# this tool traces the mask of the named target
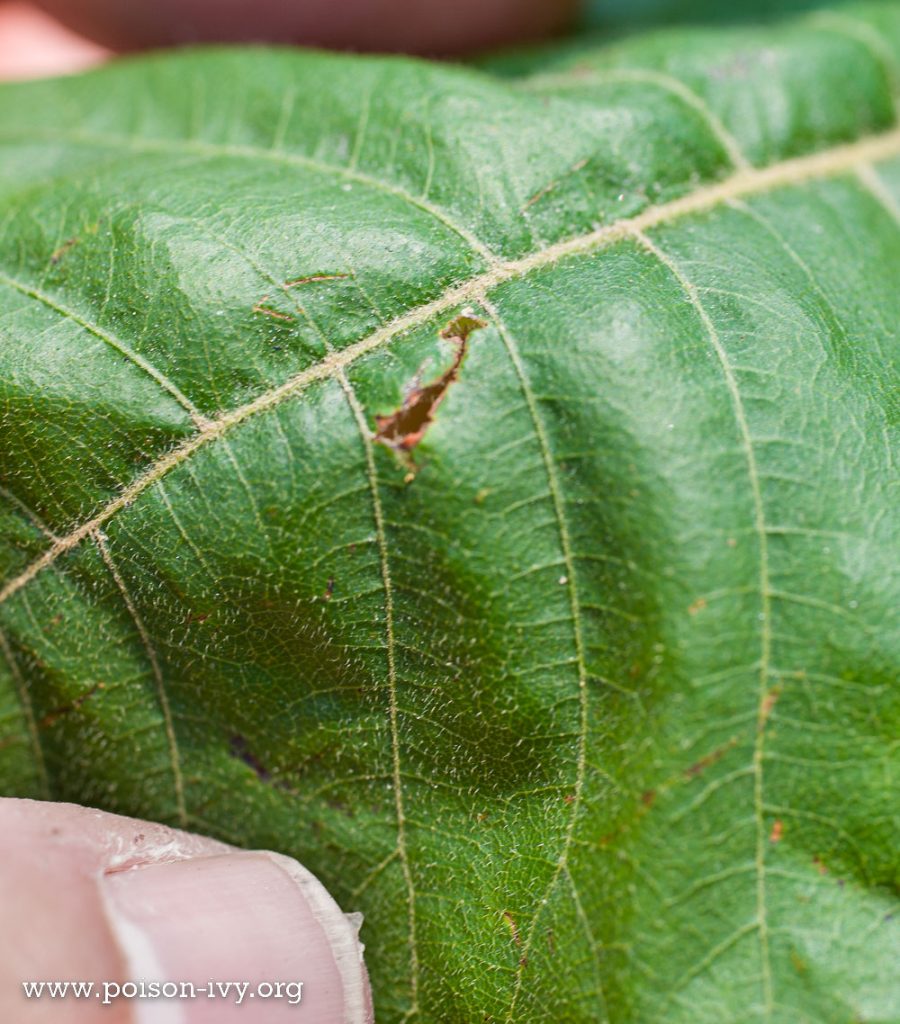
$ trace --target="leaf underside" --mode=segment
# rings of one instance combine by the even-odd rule
[[[209,51],[125,61],[74,80],[2,87],[0,112],[0,789],[5,794],[74,800],[294,854],[320,875],[346,910],[361,910],[379,1022],[900,1022],[897,970],[897,490],[890,459],[896,447],[900,242],[900,7],[869,4],[762,29],[677,30],[535,61],[518,79],[411,61],[263,51]],[[376,433],[376,425],[446,378],[415,447],[416,473]],[[462,315],[480,320],[459,366],[451,326]]]

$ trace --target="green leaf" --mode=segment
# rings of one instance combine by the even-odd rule
[[[900,243],[900,131],[896,126],[900,8],[871,5],[762,30],[676,31],[544,61],[519,80],[406,60],[263,51],[208,51],[124,61],[83,77],[0,90],[0,539],[0,786],[5,793],[76,800],[295,854],[321,876],[347,910],[362,910],[379,1022],[898,1022],[897,967],[897,496],[895,471]]]
[[[588,25],[606,28],[625,25],[688,22],[758,21],[786,15],[786,13],[829,6],[826,0],[733,0],[726,4],[712,0],[584,0],[582,21]],[[881,0],[882,3],[890,3],[894,0]]]

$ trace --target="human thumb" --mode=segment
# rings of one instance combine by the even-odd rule
[[[293,859],[274,853],[241,851],[213,840],[142,821],[66,804],[0,798],[0,1020],[25,1023],[66,1020],[67,1024],[164,1024],[270,1024],[301,1020],[308,1024],[366,1024],[373,1019],[356,915],[345,915],[319,881]],[[58,986],[63,982],[85,983],[79,988]]]

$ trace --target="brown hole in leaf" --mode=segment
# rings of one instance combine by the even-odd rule
[[[232,756],[242,761],[251,768],[261,781],[270,781],[270,773],[251,750],[245,737],[239,734],[234,734],[230,740],[230,752]]]
[[[421,442],[449,388],[457,379],[468,349],[468,340],[471,333],[486,326],[485,322],[468,313],[463,313],[448,324],[440,333],[441,337],[454,343],[456,350],[452,364],[438,379],[423,387],[412,387],[399,409],[387,416],[377,415],[375,440],[399,452],[408,453]]]

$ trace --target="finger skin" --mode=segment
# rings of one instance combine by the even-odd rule
[[[69,1024],[128,1024],[166,1008],[158,1002],[121,999],[105,1006],[98,998],[25,998],[22,981],[93,981],[98,991],[106,981],[121,984],[130,980],[190,982],[201,988],[211,979],[248,982],[248,992],[264,981],[303,982],[301,1003],[250,997],[240,1006],[230,999],[195,998],[177,1001],[178,1020],[186,1024],[286,1024],[301,1017],[310,1024],[372,1024],[371,1000],[355,929],[317,880],[291,859],[273,853],[240,851],[216,841],[141,821],[66,804],[0,798],[0,1021],[34,1024],[64,1020]]]
[[[560,31],[572,22],[579,0],[132,0],[39,0],[39,4],[73,29],[111,49],[126,50],[195,42],[228,42],[249,41],[304,44],[329,48],[436,55],[454,55],[505,44],[539,39]]]
[[[77,72],[96,64],[109,55],[103,48],[70,31],[46,14],[29,5],[18,3],[0,3],[0,80],[21,79]]]

